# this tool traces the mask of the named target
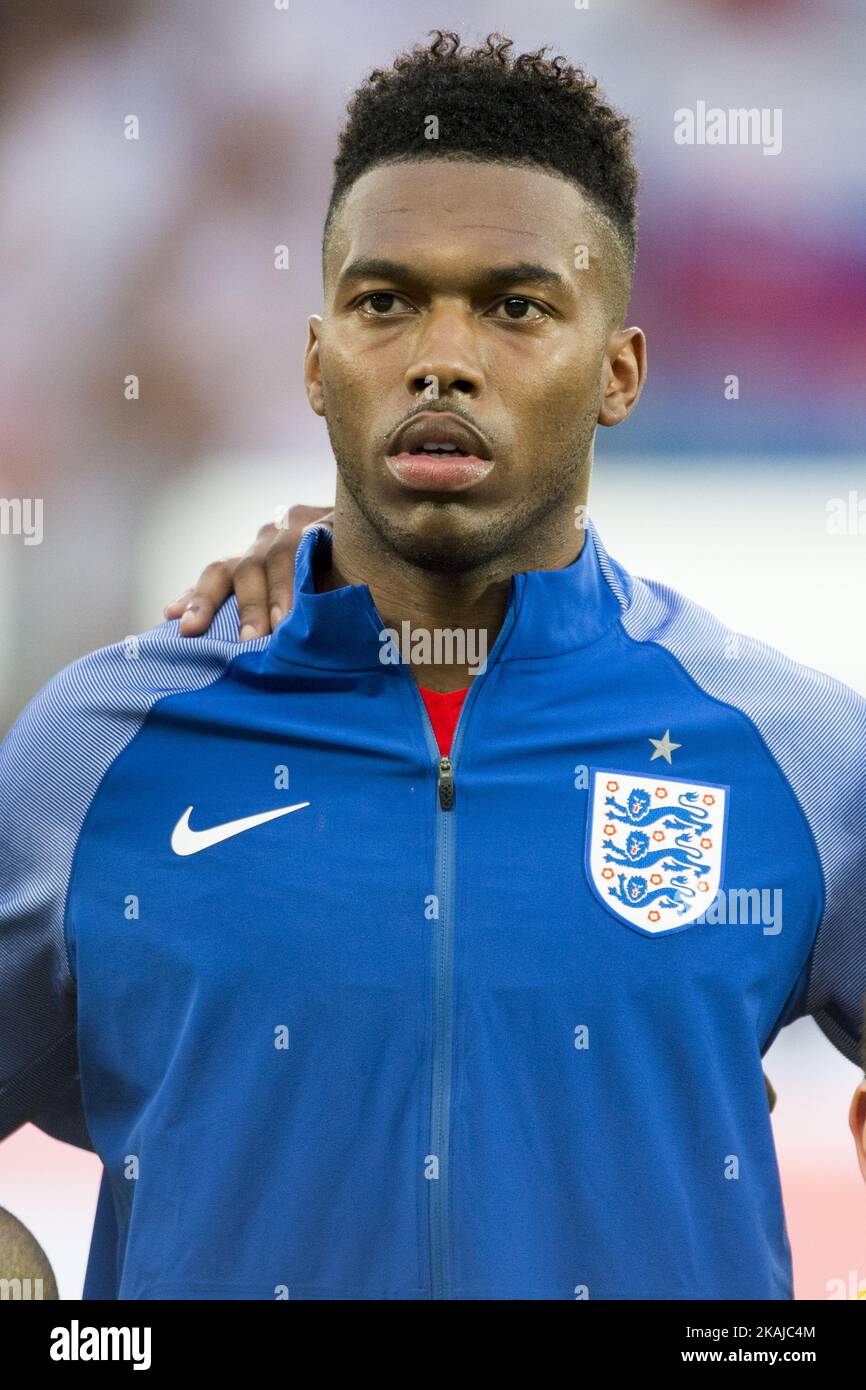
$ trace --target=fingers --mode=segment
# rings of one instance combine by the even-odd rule
[[[271,630],[275,628],[291,609],[293,597],[294,565],[298,541],[288,532],[281,532],[270,547],[265,561],[268,593],[268,617]]]
[[[272,630],[268,614],[268,579],[263,561],[257,552],[258,547],[254,547],[240,561],[234,573],[234,585],[238,603],[240,638],[242,642],[266,635]]]
[[[193,593],[191,588],[186,590],[179,598],[164,607],[163,612],[166,619],[175,619],[180,617],[184,610],[186,603]]]
[[[182,615],[179,630],[182,636],[197,636],[204,632],[212,621],[215,611],[231,592],[233,575],[241,557],[230,557],[207,566],[200,576],[197,584],[164,610],[164,615],[169,619]]]
[[[262,559],[270,545],[280,532],[280,528],[274,522],[268,522],[260,526],[256,539],[245,553],[246,556],[254,556]]]
[[[320,506],[295,505],[289,509],[282,526],[276,529],[276,533],[270,544],[265,557],[265,563],[269,593],[269,617],[271,628],[275,628],[291,609],[293,598],[294,569],[297,549],[303,534],[311,525],[324,523],[330,526],[333,522],[333,511]]]
[[[240,641],[247,641],[268,634],[286,615],[292,607],[295,557],[302,534],[311,524],[333,525],[334,511],[322,506],[295,505],[289,509],[282,524],[266,523],[260,528],[255,541],[243,557],[235,556],[209,564],[193,587],[163,609],[166,619],[181,618],[179,632],[184,636],[197,636],[206,631],[219,607],[234,589],[236,593],[239,613]]]
[[[299,538],[302,531],[312,524],[328,520],[332,522],[333,518],[333,508],[319,505],[311,506],[298,504],[289,508],[283,527],[291,532],[295,532]]]

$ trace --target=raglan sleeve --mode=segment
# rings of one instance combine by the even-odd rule
[[[864,1009],[866,1005],[866,699],[848,687],[835,685],[831,721],[814,720],[810,736],[820,739],[824,751],[817,768],[819,773],[809,790],[811,821],[822,864],[824,880],[824,910],[811,948],[802,1013],[811,1015],[831,1042],[853,1063],[864,1066]]]
[[[93,1150],[84,1115],[78,1065],[75,985],[67,952],[64,925],[66,895],[77,840],[87,807],[76,768],[88,754],[71,731],[76,722],[69,719],[69,668],[51,681],[24,710],[0,745],[0,1141],[28,1120],[58,1139]]]

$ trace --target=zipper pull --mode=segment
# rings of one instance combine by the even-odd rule
[[[439,761],[438,774],[438,792],[440,807],[444,810],[453,809],[455,797],[455,786],[452,762],[448,756],[442,756]]]

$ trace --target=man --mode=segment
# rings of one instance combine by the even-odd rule
[[[339,472],[333,527],[313,526],[298,548],[292,611],[273,631],[240,644],[233,602],[190,642],[173,622],[75,663],[40,693],[7,738],[2,771],[3,1133],[25,1119],[93,1146],[106,1165],[86,1292],[126,1298],[790,1298],[791,1270],[761,1059],[782,1025],[809,1012],[846,1056],[857,1057],[866,973],[860,898],[866,702],[849,689],[727,629],[678,594],[625,573],[585,517],[595,426],[620,422],[636,405],[647,369],[642,331],[622,326],[633,268],[636,182],[627,126],[579,71],[539,54],[514,59],[497,35],[473,53],[443,34],[361,87],[341,139],[324,243],[324,316],[311,321],[305,373],[310,404],[326,421]]]

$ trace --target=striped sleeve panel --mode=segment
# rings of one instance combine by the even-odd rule
[[[811,1014],[831,1042],[850,1060],[860,1065],[866,980],[866,698],[835,679],[796,662],[762,642],[729,629],[707,611],[664,584],[628,575],[607,556],[596,536],[602,570],[621,603],[623,628],[636,641],[657,643],[669,651],[706,695],[740,711],[752,722],[795,795],[814,838],[823,876],[824,904],[808,963],[808,982],[799,1013]]]
[[[205,636],[181,639],[176,620],[81,658],[56,675],[25,708],[0,747],[0,1140],[29,1119],[55,1137],[91,1150],[81,1100],[77,1052],[75,991],[64,931],[65,906],[75,847],[88,810],[108,769],[141,728],[151,708],[161,697],[202,688],[220,678],[237,654],[266,647],[269,637],[242,644],[237,639],[237,607],[234,597],[222,606]]]

